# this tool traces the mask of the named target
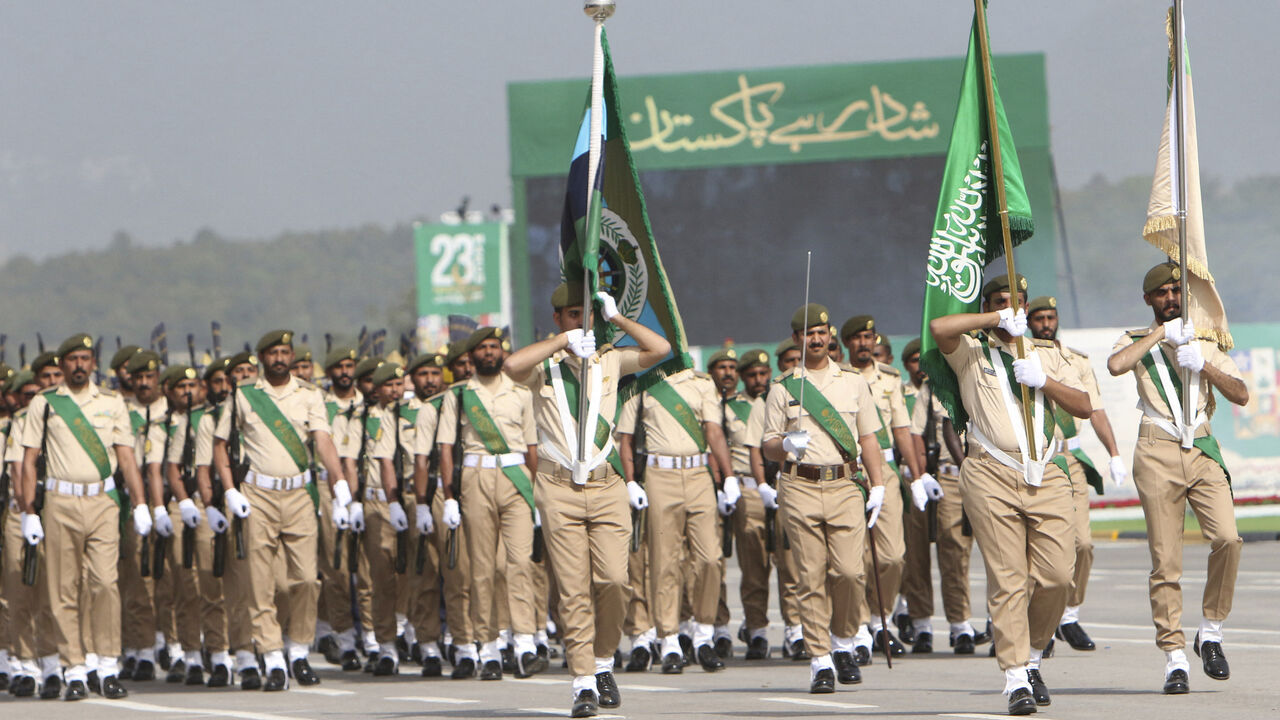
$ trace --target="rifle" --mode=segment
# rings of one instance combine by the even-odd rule
[[[231,428],[228,440],[228,454],[234,489],[239,490],[249,470],[248,461],[244,459],[241,434],[237,424],[238,408],[238,388],[233,385],[231,392],[231,415],[230,422]],[[230,523],[234,541],[234,550],[236,559],[245,559],[247,555],[243,524],[243,520],[231,513]],[[225,513],[225,498],[224,494],[224,515]]]
[[[342,555],[343,543],[345,532],[342,528],[335,528],[333,556],[332,565],[336,571],[341,569],[342,563]],[[348,424],[352,421],[354,413],[355,402],[354,397],[351,403],[344,412]],[[355,567],[350,567],[349,572],[355,572]]]
[[[936,416],[933,405],[933,394],[931,386],[926,386],[928,390],[928,397],[921,397],[919,401],[927,402],[926,409],[926,418],[924,438],[926,466],[926,472],[936,480],[939,466],[941,446],[938,441]],[[936,544],[938,537],[938,501],[930,499],[926,505],[928,542]]]
[[[428,467],[427,471],[428,483],[425,497],[426,507],[430,512],[440,481],[439,460],[440,456],[437,442],[439,430],[438,420],[435,426],[431,452],[428,456]],[[416,574],[420,575],[424,573],[428,550],[428,543],[427,534],[423,533],[419,537],[415,567]],[[423,411],[429,409],[424,406]],[[437,409],[437,421],[439,411]]]
[[[733,515],[736,510],[736,505],[734,510],[722,518],[722,551],[723,557],[727,558],[732,557],[733,549],[733,534],[732,519]],[[721,409],[721,425],[723,434],[728,446],[729,436],[729,425],[727,417],[727,398],[722,396],[720,401]],[[732,467],[728,470],[732,473]]]
[[[185,429],[179,470],[181,482],[188,497],[194,497],[197,491],[194,467],[194,458],[193,399],[191,393],[186,393],[187,411],[187,420]],[[195,528],[189,527],[184,524],[182,539],[183,548],[182,565],[184,569],[193,569],[195,560],[196,533]]]
[[[0,456],[0,530],[4,527],[11,495],[11,481],[8,464]],[[12,421],[5,429],[3,433],[3,439],[0,443],[0,448],[6,448],[12,428]],[[4,532],[0,532],[0,568],[3,567]],[[3,351],[3,335],[0,333],[0,355]]]
[[[644,401],[645,393],[641,392],[638,396],[638,403],[632,445],[632,464],[633,480],[643,488],[647,466],[647,434],[644,423]],[[638,510],[633,508],[631,512],[632,522],[632,531],[630,545],[631,552],[638,552],[644,543],[647,520],[647,508]]]
[[[43,413],[41,448],[40,454],[36,460],[36,479],[32,509],[37,516],[42,512],[44,502],[45,482],[47,475],[47,462],[46,458],[48,427],[48,423],[51,406],[46,404]],[[22,581],[25,586],[34,587],[37,581],[39,560],[38,545],[24,542],[22,564]]]
[[[456,392],[456,424],[454,440],[452,451],[454,461],[451,476],[451,491],[453,499],[457,501],[461,512],[460,498],[462,482],[461,482],[463,458],[462,447],[462,417],[463,413],[462,390],[461,385]],[[458,545],[457,536],[457,528],[449,528],[446,540],[448,569],[455,569],[457,564]]]
[[[371,408],[372,398],[365,397],[360,424],[361,440],[356,462],[357,468],[357,491],[355,497],[357,502],[363,502],[366,491],[367,478],[366,463],[368,455],[368,440],[367,423]],[[350,530],[347,537],[348,561],[349,572],[356,573],[358,566],[358,547],[361,534],[353,526]]]
[[[771,553],[775,552],[777,547],[776,538],[777,531],[776,524],[777,508],[765,508],[766,552]],[[769,484],[776,489],[777,485],[777,478],[780,471],[780,463],[762,459],[765,482]],[[789,544],[784,541],[784,546],[789,548]]]
[[[151,555],[150,532],[140,538],[140,546],[139,550],[140,560],[140,575],[144,578],[151,576]],[[149,433],[151,422],[151,405],[147,404],[143,429],[143,463],[145,467],[146,438]],[[149,511],[146,501],[146,489],[144,486],[142,490],[143,495],[140,507]],[[155,331],[153,331],[152,338],[153,346],[155,338]]]
[[[158,581],[163,578],[166,558],[169,544],[172,540],[157,534],[154,550],[152,576]],[[171,444],[172,434],[172,407],[168,407],[165,417],[165,432],[164,451],[162,457],[162,473],[166,464]],[[166,487],[162,495],[162,502],[160,507],[167,509],[170,494]]]
[[[397,402],[393,407],[393,420],[395,424],[393,459],[393,466],[397,489],[395,502],[398,502],[407,515],[404,499],[404,454],[401,444],[401,403]],[[409,536],[409,532],[407,528],[396,533],[395,557],[395,573],[400,574],[405,574],[407,569],[407,560]],[[388,502],[393,500],[388,496]]]

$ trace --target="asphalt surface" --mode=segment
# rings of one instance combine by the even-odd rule
[[[1148,553],[1144,542],[1097,542],[1092,578],[1081,620],[1098,645],[1096,652],[1075,652],[1059,641],[1056,656],[1046,661],[1041,671],[1054,697],[1051,707],[1041,708],[1037,718],[1270,718],[1280,716],[1280,686],[1273,673],[1280,661],[1280,543],[1246,543],[1231,617],[1225,627],[1225,647],[1233,678],[1224,682],[1206,678],[1192,653],[1191,694],[1167,697],[1160,694],[1165,657],[1154,645],[1147,596]],[[878,655],[859,686],[838,686],[835,695],[809,695],[807,665],[780,658],[781,626],[772,627],[773,658],[746,664],[739,644],[727,669],[712,675],[692,666],[676,677],[658,673],[617,674],[623,706],[599,717],[654,718],[914,717],[973,718],[1004,717],[1003,676],[982,645],[974,657],[956,657],[947,649],[945,620],[936,617],[934,655],[897,658],[891,671]],[[406,665],[397,678],[377,678],[361,673],[344,673],[313,654],[321,685],[270,694],[166,685],[163,681],[126,684],[132,694],[126,700],[110,701],[95,697],[78,703],[0,698],[0,717],[69,718],[103,720],[222,717],[249,720],[298,720],[304,718],[527,718],[567,716],[570,703],[569,677],[554,659],[551,671],[530,679],[493,682],[448,680],[419,678],[414,666]],[[1183,619],[1189,642],[1197,625],[1208,547],[1188,544],[1183,588],[1188,607]],[[971,576],[975,615],[985,608],[982,565],[975,554]],[[741,615],[737,597],[730,597],[735,629]],[[736,587],[737,568],[731,560],[731,588]]]

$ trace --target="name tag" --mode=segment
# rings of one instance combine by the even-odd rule
[[[799,400],[795,399],[791,399],[788,403],[789,406],[797,406],[800,404]]]
[[[997,376],[996,372],[993,368],[983,367],[982,369],[984,373],[993,376]]]

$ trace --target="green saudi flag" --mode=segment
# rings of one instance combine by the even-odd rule
[[[990,150],[990,125],[987,112],[978,19],[975,13],[960,89],[959,100],[949,145],[937,213],[929,246],[921,338],[921,365],[930,378],[934,391],[960,429],[967,424],[968,416],[960,401],[957,380],[928,331],[931,319],[951,314],[976,312],[980,309],[984,269],[1004,251]],[[1003,107],[993,67],[991,81],[994,92],[1000,150],[1012,243],[1016,245],[1033,235],[1034,224],[1016,152]]]

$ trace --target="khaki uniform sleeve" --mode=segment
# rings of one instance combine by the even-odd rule
[[[857,413],[855,433],[859,437],[870,434],[875,434],[880,427],[880,423],[877,413],[877,409],[868,384],[863,380],[857,384]]]
[[[757,398],[751,402],[752,408],[747,424],[743,444],[749,447],[761,447],[764,430],[765,403],[763,399]]]
[[[519,394],[523,405],[521,425],[526,448],[511,448],[516,452],[524,452],[528,446],[535,446],[539,443],[533,405],[532,392],[525,392],[523,386],[516,386],[522,390]]]
[[[700,378],[698,385],[700,395],[701,413],[701,421],[720,424],[726,409],[722,408],[720,396],[714,382],[709,379]]]
[[[907,409],[901,383],[896,381],[890,396],[890,428],[909,427],[911,424],[911,419]]]
[[[1100,391],[1095,372],[1089,363],[1087,357],[1080,356],[1079,361],[1080,365],[1079,374],[1079,379],[1084,390],[1088,393],[1090,401],[1090,407],[1095,411],[1105,409],[1100,395]]]
[[[182,448],[185,438],[185,429],[188,423],[188,415],[184,413],[180,414],[175,413],[172,418],[172,438],[169,445],[169,449],[164,458],[164,461],[172,464],[181,462]]]
[[[225,441],[229,439],[232,430],[231,423],[231,419],[233,408],[232,404],[237,401],[239,393],[238,389],[232,391],[224,401],[224,405],[214,431],[214,435],[217,439]]]
[[[145,464],[158,464],[163,462],[165,458],[166,440],[168,436],[163,416],[153,422],[147,430],[147,436],[144,444],[145,456],[142,460]]]
[[[306,418],[305,422],[308,433],[317,431],[321,431],[332,436],[332,428],[328,420],[328,416],[322,393],[317,389],[312,389],[307,392]]]
[[[21,463],[25,454],[25,446],[23,440],[24,427],[26,415],[13,419],[4,451],[4,462],[12,462]]]
[[[198,425],[195,437],[195,448],[194,461],[196,466],[210,466],[212,462],[212,452],[214,433],[216,423],[211,409],[202,416]]]
[[[763,422],[763,431],[761,437],[761,446],[771,440],[781,438],[786,431],[786,417],[788,393],[780,384],[771,384],[769,388],[765,403]]]
[[[434,448],[435,438],[435,433],[439,417],[439,411],[428,403],[422,407],[417,417],[415,433],[415,446],[414,453],[418,455],[429,455]]]
[[[112,411],[113,430],[114,440],[112,444],[116,446],[133,447],[133,440],[131,424],[128,410],[122,398],[118,396],[114,400]]]
[[[458,416],[459,408],[457,391],[451,389],[446,392],[442,405],[437,433],[437,443],[455,445],[460,441],[456,436],[458,425]]]
[[[1221,351],[1214,343],[1201,341],[1201,346],[1205,356],[1206,362],[1225,374],[1237,380],[1243,380],[1243,376],[1237,365],[1228,353]]]
[[[911,414],[910,423],[910,432],[914,435],[919,435],[923,436],[927,419],[927,404],[924,400],[924,394],[917,395],[917,400]]]
[[[27,413],[23,423],[21,443],[24,447],[35,448],[40,448],[45,425],[44,420],[45,409],[48,405],[46,398],[38,394],[29,404]]]
[[[616,348],[610,352],[618,353],[619,372],[620,376],[624,376],[637,373],[644,369],[640,363],[640,348],[633,346],[629,346],[624,348]]]
[[[635,434],[635,429],[638,411],[638,406],[640,395],[636,394],[624,403],[619,413],[615,429],[615,433]]]

